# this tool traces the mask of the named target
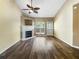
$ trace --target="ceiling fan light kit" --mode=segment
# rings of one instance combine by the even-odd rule
[[[28,10],[29,12],[29,14],[35,12],[33,13],[38,13],[37,9],[38,10],[41,8],[37,7],[33,7],[32,3],[34,2],[31,0],[31,5],[27,4],[26,7],[27,5],[28,9],[21,9],[24,10]]]

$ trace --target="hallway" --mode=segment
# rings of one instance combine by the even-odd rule
[[[61,41],[53,37],[35,37],[35,38],[25,41],[21,41],[19,42],[11,48],[10,48],[8,52],[7,50],[5,54],[3,54],[3,58],[1,59],[79,59],[79,50],[73,48]]]

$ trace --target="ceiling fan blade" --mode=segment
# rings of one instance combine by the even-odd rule
[[[27,4],[27,7],[30,8],[31,8],[31,6]]]
[[[39,10],[40,8],[39,7],[35,7],[34,10]]]
[[[24,10],[30,10],[28,9],[21,9]]]
[[[33,9],[34,13],[38,13],[38,11],[34,10]]]

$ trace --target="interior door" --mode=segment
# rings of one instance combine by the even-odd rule
[[[73,43],[75,46],[79,46],[79,4],[75,4],[77,5],[74,5],[73,10],[74,11],[73,14]]]

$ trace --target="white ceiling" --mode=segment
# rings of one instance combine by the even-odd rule
[[[40,11],[39,9],[38,14],[34,13],[29,14],[27,10],[25,11],[22,10],[22,12],[23,12],[27,15],[33,17],[54,17],[59,10],[65,2],[67,0],[33,0],[33,6],[35,6],[40,7]],[[27,8],[26,4],[30,4],[30,0],[16,0],[17,4],[19,5],[20,9],[27,9]]]

